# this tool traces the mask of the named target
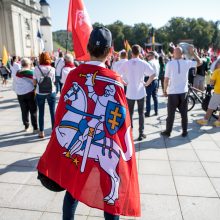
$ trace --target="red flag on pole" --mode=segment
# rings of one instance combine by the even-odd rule
[[[70,0],[69,6],[68,19],[67,27],[67,31],[72,32],[72,39],[74,43],[74,50],[76,57],[77,60],[82,60],[84,61],[89,60],[89,55],[87,52],[87,45],[91,31],[92,31],[92,27],[88,14],[84,5],[83,0]]]

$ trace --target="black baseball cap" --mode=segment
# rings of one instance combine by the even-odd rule
[[[94,29],[93,30],[90,35],[89,42],[90,45],[94,45],[95,47],[104,48],[110,48],[112,45],[112,35],[109,29],[108,29],[104,27],[97,27]]]

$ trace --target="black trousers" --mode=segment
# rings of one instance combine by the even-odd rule
[[[30,111],[31,119],[31,123],[34,129],[38,129],[37,122],[37,107],[35,99],[35,95],[34,92],[32,92],[22,95],[17,95],[21,110],[22,114],[22,120],[25,127],[26,128],[30,127],[29,126],[29,113]]]
[[[133,123],[132,121],[134,110],[135,101],[137,101],[138,106],[139,122],[139,134],[143,134],[144,130],[144,98],[137,100],[132,100],[127,98],[128,105],[130,116],[132,126],[133,128]]]
[[[170,133],[171,133],[173,126],[175,116],[175,112],[177,108],[178,108],[181,115],[182,121],[181,121],[183,133],[187,131],[188,123],[187,106],[188,105],[187,100],[187,93],[182,93],[180,94],[169,94],[168,97],[168,106],[167,104],[168,116],[166,122],[166,131]]]

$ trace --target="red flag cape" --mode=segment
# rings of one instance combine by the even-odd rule
[[[140,216],[140,198],[134,146],[132,136],[129,112],[120,76],[116,73],[106,68],[88,64],[82,64],[69,74],[64,87],[57,107],[55,123],[51,138],[45,152],[41,158],[38,165],[38,170],[68,191],[76,199],[86,204],[91,207],[100,209],[112,214],[128,216]]]
[[[74,48],[75,55],[77,60],[87,61],[90,57],[87,51],[87,46],[90,34],[92,30],[92,26],[87,12],[82,0],[70,0],[69,7],[68,18],[67,27],[67,31],[72,32],[72,36]]]

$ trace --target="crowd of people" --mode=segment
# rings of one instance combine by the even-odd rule
[[[193,87],[203,92],[207,88],[214,85],[214,94],[211,100],[207,113],[204,118],[196,122],[201,125],[206,125],[213,111],[217,109],[220,103],[219,98],[220,93],[218,73],[212,74],[217,68],[218,71],[220,64],[220,59],[216,57],[210,57],[208,53],[204,53],[196,54],[193,47],[189,48],[191,57],[187,60],[181,47],[171,48],[171,52],[166,56],[162,50],[160,54],[154,51],[146,52],[138,45],[133,45],[129,53],[123,50],[118,53],[113,53],[105,63],[106,67],[116,72],[121,76],[124,83],[124,89],[128,103],[131,120],[133,116],[135,100],[137,101],[139,118],[139,141],[147,137],[144,131],[144,117],[151,117],[151,97],[153,100],[154,117],[158,115],[158,90],[161,85],[163,96],[168,96],[168,103],[167,105],[168,113],[166,130],[160,134],[170,136],[174,120],[176,108],[179,108],[182,119],[183,136],[187,136],[187,126],[188,122],[187,115],[187,101],[188,83],[192,83]],[[0,72],[2,79],[2,85],[6,86],[9,77],[13,79],[12,89],[16,92],[21,109],[22,115],[22,119],[26,132],[29,128],[29,111],[31,115],[31,123],[35,134],[39,129],[39,137],[44,139],[44,112],[46,99],[49,106],[52,128],[54,124],[55,112],[56,94],[60,93],[69,73],[79,64],[71,54],[59,52],[58,57],[51,57],[49,53],[44,52],[37,58],[30,59],[13,56],[6,66],[0,63]],[[45,81],[45,75],[49,80],[48,85],[52,85],[45,91],[39,91],[39,84],[42,80]],[[220,118],[213,124],[220,127]],[[38,110],[38,124],[37,121],[37,108]]]
[[[5,65],[1,65],[0,71],[3,81],[2,85],[6,87],[8,78],[12,78],[13,82],[12,84],[12,88],[17,95],[18,100],[20,105],[22,117],[22,121],[24,126],[24,130],[26,131],[30,130],[29,113],[31,117],[31,124],[33,128],[33,133],[38,134],[39,138],[45,138],[44,129],[44,120],[45,104],[47,100],[49,108],[51,120],[51,126],[53,129],[55,117],[56,95],[59,92],[61,92],[62,86],[65,83],[68,73],[75,68],[73,56],[70,54],[66,54],[63,58],[63,52],[58,53],[60,58],[54,62],[49,53],[47,52],[42,52],[38,59],[21,58],[14,56],[11,58],[10,62]]]
[[[118,53],[113,53],[111,46],[112,42],[110,30],[103,28],[97,28],[92,31],[88,45],[88,50],[92,59],[84,65],[76,62],[71,54],[64,54],[60,52],[57,58],[53,59],[48,52],[42,52],[38,59],[12,57],[8,65],[0,65],[0,71],[3,81],[3,85],[7,87],[7,80],[10,76],[13,80],[13,89],[17,95],[21,110],[23,124],[25,132],[30,129],[29,112],[34,134],[38,134],[39,138],[45,138],[44,129],[45,105],[47,99],[51,120],[51,128],[55,128],[55,117],[58,129],[72,129],[70,133],[74,131],[76,136],[66,138],[64,130],[60,138],[57,134],[60,130],[53,131],[51,140],[38,165],[38,170],[55,181],[67,190],[63,204],[63,219],[69,220],[74,218],[76,208],[78,203],[78,199],[90,205],[104,210],[105,220],[118,220],[120,214],[134,216],[140,216],[140,205],[135,156],[130,155],[127,160],[133,159],[131,167],[128,163],[123,163],[123,180],[121,184],[127,183],[133,177],[132,184],[125,184],[124,191],[133,189],[125,207],[119,203],[115,207],[115,201],[120,199],[119,189],[120,177],[110,165],[118,159],[116,155],[120,155],[113,146],[116,140],[122,145],[124,136],[126,144],[133,148],[135,147],[130,139],[129,128],[133,126],[134,103],[137,101],[139,121],[139,131],[138,142],[146,138],[144,131],[145,118],[159,115],[158,90],[161,85],[163,97],[168,97],[166,128],[160,135],[167,137],[171,135],[175,118],[175,112],[178,108],[182,119],[182,136],[186,137],[188,133],[187,100],[189,82],[196,88],[202,91],[213,86],[214,92],[209,104],[207,112],[203,119],[196,121],[201,125],[207,125],[213,111],[220,107],[220,58],[212,59],[206,54],[199,54],[191,44],[188,48],[188,58],[184,57],[186,55],[182,47],[178,46],[174,47],[172,52],[166,56],[163,52],[159,53],[153,50],[146,52],[137,44],[133,45],[128,59],[128,53],[124,50]],[[55,155],[55,146],[62,145],[62,136],[65,136],[66,140],[70,139],[69,145],[64,147],[69,151],[63,153],[67,159],[81,151],[85,151],[93,145],[103,139],[103,146],[98,144],[103,148],[97,158],[92,155],[96,162],[101,161],[102,157],[110,162],[106,171],[111,176],[113,172],[112,187],[114,182],[118,189],[114,189],[108,196],[98,202],[87,200],[87,195],[91,192],[82,188],[87,182],[80,178],[82,184],[77,184],[73,187],[74,178],[70,181],[70,185],[66,184],[68,175],[67,168],[60,167],[67,161],[57,160],[58,167],[51,166],[53,155]],[[77,109],[78,106],[69,105],[68,98],[73,102],[79,98],[78,93],[83,88],[87,93],[81,91],[81,96],[80,102],[88,100],[88,103],[78,103],[79,106],[85,104],[84,108],[89,112]],[[97,94],[97,89],[94,89],[97,71],[99,74],[96,80],[103,80],[99,90],[104,94]],[[56,96],[60,93],[62,98],[58,105],[59,115],[55,116],[56,103]],[[75,174],[79,179],[85,168],[81,167],[81,171],[77,170]],[[220,114],[218,120],[214,122],[214,126],[220,127]],[[111,136],[107,137],[103,127],[106,126]],[[154,115],[151,114],[151,97],[153,101]],[[80,118],[78,122],[71,121],[75,116]],[[64,183],[61,177],[66,171],[66,175]],[[70,113],[71,117],[65,115],[66,108]],[[74,188],[81,190],[80,196]],[[85,116],[91,118],[89,121],[85,120]],[[105,161],[101,169],[105,169]],[[133,203],[136,198],[136,208]],[[128,109],[129,115],[124,113]],[[122,130],[127,133],[122,135]],[[106,116],[108,120],[104,124]],[[89,157],[89,149],[86,156]],[[117,121],[118,117],[122,121]],[[85,82],[81,80],[85,78]],[[114,156],[114,160],[110,160]]]

